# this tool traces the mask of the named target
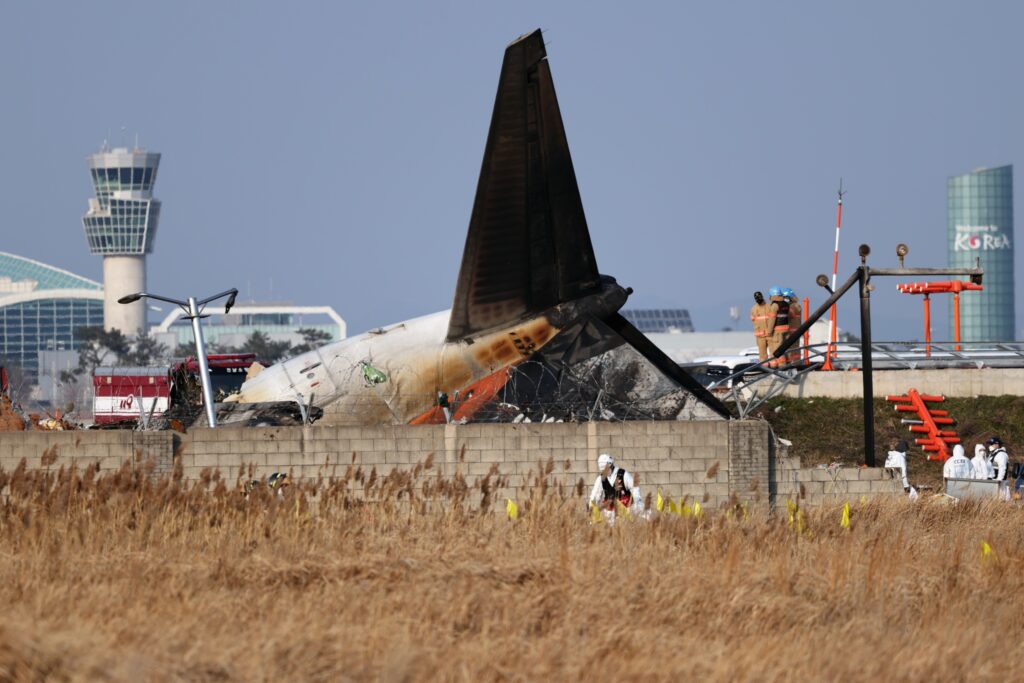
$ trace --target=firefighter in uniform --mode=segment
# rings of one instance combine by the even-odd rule
[[[769,345],[769,355],[774,354],[790,330],[790,306],[788,300],[783,296],[781,288],[774,286],[769,291],[772,304],[776,307],[773,331]],[[772,359],[769,366],[773,368],[780,367],[786,363],[785,357]]]
[[[762,292],[757,291],[753,293],[755,302],[750,311],[750,317],[752,322],[760,361],[768,359],[768,349],[775,322],[775,314],[777,307],[773,304],[765,301]]]
[[[783,295],[789,302],[789,319],[791,322],[790,326],[792,330],[798,329],[802,322],[802,307],[797,298],[793,289],[785,287],[782,291]],[[800,353],[797,349],[787,353],[787,362],[792,363],[798,363],[800,360]],[[790,348],[795,349],[800,346],[799,341]]]

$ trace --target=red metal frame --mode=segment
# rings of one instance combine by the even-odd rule
[[[965,291],[980,291],[984,289],[983,285],[967,281],[953,280],[947,281],[909,283],[896,284],[899,292],[910,294],[922,294],[924,298],[924,314],[926,355],[930,355],[931,330],[930,313],[930,294],[941,293],[952,293],[954,297],[954,332],[955,350],[960,351],[960,333],[961,329],[960,318],[960,292]]]
[[[952,429],[941,429],[939,425],[952,425],[954,421],[945,410],[927,408],[926,402],[945,402],[945,397],[941,396],[921,395],[916,389],[910,388],[905,396],[886,396],[886,400],[895,404],[895,410],[901,412],[916,412],[919,420],[904,420],[904,424],[910,424],[909,431],[928,435],[921,438],[916,438],[915,443],[925,451],[929,460],[946,461],[950,456],[949,445],[959,443],[960,439]]]
[[[238,354],[207,354],[207,360],[209,368],[247,368],[257,361],[256,353],[240,353]],[[179,365],[184,365],[189,372],[196,373],[200,370],[198,362],[194,356],[189,356]]]

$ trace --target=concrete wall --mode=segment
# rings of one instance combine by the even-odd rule
[[[769,427],[764,421],[695,421],[691,422],[641,422],[569,424],[502,424],[360,427],[308,427],[192,429],[189,433],[105,431],[0,433],[0,466],[10,472],[23,457],[32,468],[99,464],[101,471],[111,471],[141,455],[156,460],[157,472],[169,472],[177,460],[187,479],[198,479],[206,468],[218,468],[227,479],[263,477],[273,472],[289,472],[296,478],[341,475],[350,463],[384,475],[396,468],[410,469],[433,453],[434,472],[448,477],[460,472],[472,486],[493,469],[508,483],[497,495],[519,498],[530,479],[551,462],[550,480],[568,494],[580,487],[588,494],[596,475],[596,456],[604,451],[613,454],[622,465],[636,473],[643,493],[697,499],[714,508],[734,498],[755,503],[773,502],[773,497],[804,493],[809,502],[824,502],[834,494],[873,496],[900,491],[879,469],[842,471],[838,486],[816,470],[800,470],[797,459],[774,455]]]
[[[0,432],[0,467],[9,472],[17,467],[23,458],[30,469],[57,468],[76,463],[80,469],[98,464],[101,473],[117,471],[125,462],[134,462],[137,456],[154,458],[157,462],[157,473],[170,472],[175,438],[172,432],[140,432],[116,430],[97,430],[99,431],[49,432]]]
[[[953,397],[996,396],[1007,395],[1024,396],[1024,369],[1014,368],[984,368],[980,369],[878,370],[873,373],[874,394],[879,397],[894,394],[903,394],[911,387],[923,393],[944,395]],[[792,397],[816,397],[849,398],[862,396],[862,375],[859,371],[807,372],[800,380],[786,389],[785,395]]]
[[[894,477],[893,471],[880,468],[845,467],[829,468],[800,468],[799,458],[782,456],[772,459],[776,469],[773,477],[775,500],[799,499],[807,504],[816,505],[858,501],[862,496],[868,499],[881,495],[904,496],[900,479]]]
[[[766,479],[769,435],[766,423],[729,423],[722,421],[561,424],[494,424],[419,426],[271,428],[235,429],[192,429],[178,448],[186,478],[196,478],[205,467],[217,467],[234,479],[242,468],[260,478],[276,471],[290,471],[294,477],[312,478],[333,472],[340,476],[350,462],[383,476],[395,468],[411,468],[432,453],[435,471],[447,477],[460,472],[472,485],[495,468],[508,484],[499,495],[515,498],[522,495],[529,478],[552,461],[551,481],[569,491],[581,485],[587,493],[595,480],[597,454],[611,452],[622,465],[637,474],[643,495],[656,493],[659,486],[665,496],[699,498],[713,506],[730,500],[730,438],[746,437],[745,463],[761,458]]]

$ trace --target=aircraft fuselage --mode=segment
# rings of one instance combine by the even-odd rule
[[[551,343],[564,330],[590,316],[602,316],[616,311],[625,301],[629,293],[610,278],[605,278],[598,293],[559,305],[541,315],[467,339],[446,342],[450,310],[424,316],[332,343],[269,367],[244,383],[239,394],[228,400],[246,403],[297,401],[325,408],[325,424],[402,424],[411,422],[436,407],[439,392],[452,396],[491,375],[516,365]]]

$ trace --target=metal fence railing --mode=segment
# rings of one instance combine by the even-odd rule
[[[971,369],[1024,367],[1024,342],[933,342],[926,344],[916,341],[890,341],[871,344],[871,357],[874,370],[961,368]],[[777,368],[771,367],[772,360],[755,361],[738,369],[733,373],[709,383],[708,388],[725,400],[733,402],[741,418],[749,416],[769,399],[780,394],[807,373],[821,369],[830,345],[823,343],[790,349],[794,355],[799,352],[800,362]],[[833,346],[832,365],[837,371],[863,367],[861,347],[850,343],[839,343]]]

